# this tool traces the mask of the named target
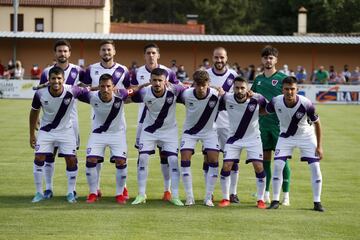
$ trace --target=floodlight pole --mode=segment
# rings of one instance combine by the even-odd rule
[[[13,0],[13,6],[14,10],[13,19],[13,30],[14,34],[13,49],[13,63],[15,66],[16,58],[16,51],[17,53],[16,44],[16,38],[15,36],[18,30],[18,14],[19,0]]]

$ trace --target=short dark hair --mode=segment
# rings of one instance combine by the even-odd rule
[[[107,73],[103,74],[102,74],[99,79],[99,85],[100,83],[101,82],[107,80],[109,80],[109,78],[112,82],[113,80],[113,79],[112,75],[111,75]]]
[[[248,80],[241,76],[236,76],[238,77],[235,77],[233,81],[234,83],[237,82],[246,82],[244,83],[248,84]]]
[[[109,44],[113,45],[114,49],[115,48],[115,44],[113,40],[107,39],[109,40],[102,40],[99,45],[99,47],[100,47],[106,44]]]
[[[52,67],[49,71],[49,79],[52,74],[58,75],[62,75],[64,78],[64,70],[61,68],[57,66]]]
[[[278,50],[270,45],[268,45],[264,47],[261,52],[261,57],[264,57],[272,55],[273,56],[278,57],[279,52],[278,51]]]
[[[198,70],[194,72],[193,77],[194,83],[198,85],[204,85],[205,83],[210,81],[210,77],[207,71],[202,70]]]
[[[148,43],[148,44],[144,46],[144,53],[146,53],[147,49],[150,48],[156,48],[157,52],[160,53],[160,50],[157,44],[153,43]]]
[[[284,78],[282,82],[282,84],[295,84],[293,83],[297,84],[297,80],[296,77],[292,76],[287,76],[289,77]]]
[[[164,69],[160,68],[156,68],[151,71],[151,75],[161,76],[164,75],[162,76],[167,76],[168,74],[168,72]]]
[[[59,39],[61,40],[57,40],[54,44],[53,50],[56,51],[56,48],[59,46],[67,46],[71,52],[71,47],[70,42],[64,39]]]

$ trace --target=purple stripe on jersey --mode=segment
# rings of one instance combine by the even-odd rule
[[[258,103],[256,99],[252,98],[251,98],[244,113],[242,118],[234,135],[230,137],[229,138],[226,143],[231,144],[240,139],[244,136],[247,129],[256,110]]]
[[[215,108],[216,104],[218,104],[218,97],[214,95],[212,95],[209,99],[209,100],[205,108],[198,121],[193,127],[189,129],[184,131],[184,133],[192,135],[196,134],[202,130],[205,126],[210,118]]]
[[[295,135],[298,128],[298,124],[303,117],[306,113],[306,109],[305,108],[301,103],[299,107],[296,111],[292,117],[291,121],[287,130],[286,133],[282,133],[281,132],[280,137],[287,138]]]
[[[76,79],[79,73],[77,68],[71,68],[70,72],[67,79],[66,79],[65,83],[69,85],[74,85]]]
[[[165,102],[162,108],[159,113],[157,118],[153,124],[145,128],[144,130],[150,133],[154,133],[157,129],[161,128],[164,122],[166,117],[167,117],[170,106],[174,103],[174,97],[175,97],[173,93],[169,91],[167,91],[165,98]]]
[[[40,109],[41,105],[40,97],[38,91],[34,94],[34,95],[32,103],[32,108],[37,110]]]
[[[144,106],[141,116],[140,121],[139,119],[139,123],[143,123],[146,116],[147,108],[147,106]]]
[[[123,68],[119,66],[120,67],[116,68],[112,75],[113,78],[113,82],[115,86],[118,82],[119,82],[121,78],[124,73],[124,69]]]
[[[133,74],[130,80],[130,84],[134,86],[140,85],[139,84],[139,82],[137,80],[138,73],[136,71],[135,74]]]
[[[55,117],[52,122],[52,123],[46,125],[40,128],[42,130],[48,132],[57,127],[64,116],[65,115],[70,104],[73,99],[73,96],[71,92],[67,91],[61,104]]]
[[[115,98],[111,110],[104,123],[104,124],[97,128],[93,130],[93,133],[99,133],[106,132],[110,126],[113,120],[115,119],[119,112],[121,108],[122,100],[118,97],[113,97]]]
[[[225,92],[229,92],[229,91],[233,84],[233,79],[234,81],[235,77],[233,74],[229,74],[229,75],[225,81],[222,87]]]

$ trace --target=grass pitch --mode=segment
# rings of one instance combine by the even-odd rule
[[[84,203],[88,190],[85,174],[85,152],[87,139],[90,129],[89,106],[79,103],[79,113],[82,145],[79,153],[79,172],[77,190],[80,197],[78,203],[72,205],[65,202],[66,184],[64,159],[57,158],[54,183],[55,198],[36,204],[30,203],[34,193],[33,173],[33,150],[29,147],[28,126],[28,116],[32,100],[8,100],[0,99],[0,156],[0,239],[90,239],[252,239],[359,239],[360,210],[358,210],[360,174],[360,151],[358,145],[360,141],[360,107],[356,105],[345,106],[329,105],[318,105],[317,109],[322,121],[325,157],[321,164],[323,176],[323,188],[322,201],[327,212],[321,213],[312,211],[312,195],[310,181],[310,174],[307,163],[300,163],[297,150],[291,162],[292,173],[291,190],[291,206],[272,211],[256,209],[255,204],[256,200],[252,195],[255,191],[255,175],[251,165],[244,165],[244,152],[240,166],[240,178],[238,192],[242,204],[223,209],[206,207],[201,205],[204,193],[204,182],[201,168],[203,159],[198,150],[192,161],[193,183],[197,205],[192,207],[176,207],[160,200],[163,190],[163,183],[157,154],[151,159],[147,190],[148,200],[144,205],[134,206],[130,204],[137,192],[136,175],[136,165],[137,153],[133,147],[135,136],[137,107],[134,103],[126,106],[126,114],[128,128],[127,135],[129,163],[128,186],[131,198],[127,205],[122,206],[115,204],[115,167],[106,160],[102,172],[102,189],[104,196],[100,201],[91,205]],[[184,116],[184,107],[178,106],[178,122],[181,127]],[[215,193],[216,204],[221,198],[221,188],[218,180]],[[180,195],[183,200],[185,196],[181,183],[180,188]]]

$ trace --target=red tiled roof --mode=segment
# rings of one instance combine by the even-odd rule
[[[110,32],[113,33],[122,33],[153,34],[205,34],[205,26],[202,24],[164,24],[144,23],[111,23],[111,27]]]
[[[36,7],[34,6],[41,7],[76,7],[91,8],[104,7],[105,3],[105,0],[19,0],[19,5],[22,6],[29,6]],[[13,5],[13,0],[0,0],[0,5]]]

